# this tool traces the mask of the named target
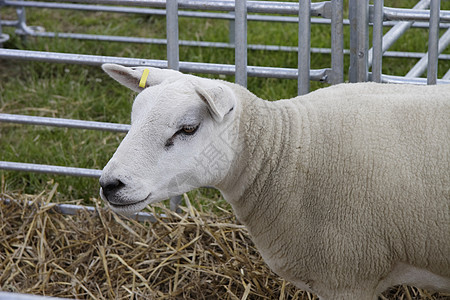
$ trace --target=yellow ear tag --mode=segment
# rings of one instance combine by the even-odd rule
[[[149,69],[144,69],[144,70],[141,77],[139,84],[139,87],[144,88],[146,87],[146,84],[149,73]]]

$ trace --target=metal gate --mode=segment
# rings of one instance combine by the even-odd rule
[[[383,0],[374,0],[371,6],[369,1],[349,0],[349,20],[343,19],[343,0],[335,0],[312,3],[308,0],[293,2],[210,0],[172,0],[168,1],[158,0],[84,0],[51,2],[0,0],[0,44],[9,38],[1,32],[2,26],[14,26],[17,34],[25,36],[69,38],[136,43],[158,43],[167,45],[167,60],[115,57],[21,50],[0,48],[0,58],[5,59],[42,61],[52,63],[86,64],[99,66],[104,63],[116,63],[128,66],[144,65],[162,68],[178,69],[183,72],[234,75],[237,83],[246,86],[247,76],[285,78],[298,80],[298,95],[309,93],[310,80],[337,84],[344,82],[344,55],[350,54],[349,82],[356,82],[372,80],[377,82],[427,84],[450,83],[450,69],[441,79],[437,78],[438,59],[450,60],[450,56],[441,54],[450,42],[450,11],[440,11],[440,0],[420,0],[413,9],[404,9],[384,7]],[[151,39],[123,36],[112,36],[85,34],[45,32],[27,25],[25,12],[27,7],[76,10],[166,15],[167,33],[166,39]],[[288,47],[269,45],[248,45],[247,40],[247,21],[260,20],[271,22],[298,22],[299,47]],[[222,43],[187,41],[180,41],[178,35],[178,16],[187,17],[226,19],[230,21],[230,43]],[[4,122],[122,132],[128,132],[129,125],[78,120],[7,114],[0,113],[0,122]],[[179,60],[179,45],[235,48],[235,65],[190,62]],[[247,49],[261,49],[283,51],[298,51],[298,69],[254,66],[247,65]],[[100,177],[100,170],[48,165],[0,161],[0,169],[9,170],[93,177]],[[428,53],[392,52],[387,49],[408,29],[415,26],[429,28]],[[381,74],[383,56],[396,56],[421,58],[415,67],[404,77]],[[310,29],[311,23],[329,24],[331,28],[331,49],[310,48]],[[310,52],[329,53],[331,56],[331,66],[323,69],[310,69]],[[1,9],[5,6],[16,8],[17,20],[1,20]],[[343,26],[350,26],[350,49],[344,49]],[[369,29],[373,25],[373,48],[369,48]],[[383,37],[383,26],[393,27]],[[439,28],[445,28],[446,31],[439,40]],[[418,77],[427,69],[427,78]]]

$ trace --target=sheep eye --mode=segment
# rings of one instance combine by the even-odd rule
[[[199,126],[200,125],[186,125],[181,128],[179,132],[180,133],[187,135],[193,135],[197,130]]]
[[[183,139],[183,137],[194,135],[198,129],[200,125],[200,124],[196,125],[185,125],[180,128],[171,138],[166,141],[165,145],[166,149],[168,149],[174,145],[174,141],[177,136],[180,136],[181,139]]]

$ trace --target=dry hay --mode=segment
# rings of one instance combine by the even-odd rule
[[[56,189],[35,196],[16,194],[2,195],[3,199],[13,199],[9,205],[0,200],[0,290],[14,292],[63,297],[99,299],[317,299],[312,295],[299,290],[270,271],[254,247],[244,227],[238,224],[231,213],[224,213],[221,217],[208,213],[200,212],[188,203],[181,214],[172,213],[163,207],[159,207],[168,217],[157,219],[156,223],[142,223],[125,219],[97,206],[98,214],[82,212],[75,216],[67,216],[54,212],[51,201]],[[448,295],[431,294],[415,288],[399,287],[386,292],[384,299],[449,299]]]

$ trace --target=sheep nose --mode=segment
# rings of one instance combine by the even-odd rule
[[[118,191],[122,189],[125,185],[121,180],[117,179],[111,179],[107,181],[101,178],[100,181],[100,185],[103,191],[103,195],[105,196],[106,200],[110,201],[113,200]]]

